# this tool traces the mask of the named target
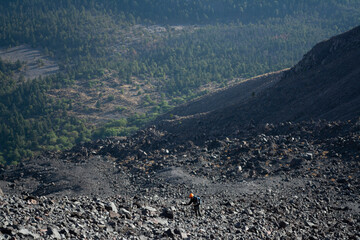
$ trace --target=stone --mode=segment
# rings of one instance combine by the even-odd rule
[[[169,228],[169,229],[165,231],[163,235],[170,238],[174,239],[175,238],[175,234],[173,230]]]
[[[279,228],[286,228],[289,224],[285,221],[280,221],[279,224]]]
[[[19,233],[26,236],[29,235],[33,234],[27,229],[25,228],[20,228],[18,232]]]
[[[183,230],[185,229],[180,228],[176,228],[174,231],[175,234],[180,235],[180,238],[183,239],[187,239],[188,237],[187,233]]]
[[[142,214],[148,216],[155,216],[157,213],[157,209],[154,208],[149,206],[146,206],[142,208]]]
[[[160,216],[163,217],[171,219],[174,219],[174,211],[170,208],[163,208],[162,213],[161,212]]]
[[[249,133],[246,138],[249,147],[245,150],[241,145],[242,140],[230,136],[225,145],[211,150],[193,145],[180,146],[174,137],[170,146],[166,138],[152,135],[144,130],[145,135],[127,139],[127,143],[112,139],[100,140],[99,144],[91,142],[88,149],[89,155],[93,148],[100,155],[99,145],[103,150],[101,159],[96,157],[96,172],[105,172],[113,191],[110,195],[89,192],[89,196],[81,196],[71,191],[71,197],[62,197],[63,191],[56,192],[56,196],[36,197],[37,204],[31,203],[31,199],[26,199],[27,194],[7,194],[0,199],[0,239],[33,239],[32,233],[40,233],[40,238],[51,239],[59,239],[56,229],[61,229],[60,236],[64,239],[172,239],[336,239],[355,239],[360,236],[356,233],[358,222],[354,211],[358,206],[356,201],[359,194],[358,150],[359,134],[349,130],[349,124],[345,130],[337,129],[334,134],[331,129],[323,129],[320,121],[316,126],[309,126],[304,123],[293,123],[288,130],[274,128],[266,136],[266,141],[259,139],[258,134]],[[188,201],[187,196],[191,191],[203,195],[206,201],[201,208],[203,217],[192,216],[192,206],[182,206],[181,202]],[[69,150],[68,157],[62,159],[53,155],[52,161],[70,162],[82,173],[82,166],[88,164],[89,159],[80,159]],[[181,174],[177,175],[185,184],[174,183],[159,173],[164,168],[181,168]],[[3,171],[0,175],[16,180],[15,191],[26,190],[21,181],[16,181],[17,169],[15,174]],[[147,152],[147,158],[139,159],[135,157],[139,148]],[[39,193],[47,194],[49,183],[41,182]],[[130,184],[125,187],[120,183],[121,174],[129,179]],[[309,152],[313,152],[315,161],[307,161],[304,155]],[[98,186],[94,183],[90,190],[97,188],[106,193],[107,186]],[[270,175],[261,177],[262,170],[259,166],[268,169]],[[255,157],[254,153],[255,149],[261,149],[261,156]],[[59,179],[58,187],[62,184],[67,188],[71,186]],[[169,149],[171,155],[164,156],[162,149]],[[32,162],[35,167],[48,168],[50,163],[37,166]],[[237,169],[240,164],[244,168],[240,174]],[[48,174],[50,170],[42,170],[40,174]],[[110,162],[114,169],[104,166]],[[250,170],[253,174],[253,179],[248,178]],[[52,225],[55,229],[53,234],[49,229]],[[284,123],[283,128],[289,127],[289,123]],[[314,138],[323,132],[320,139]],[[210,156],[217,156],[216,161]],[[325,149],[330,153],[323,154]],[[147,137],[151,144],[147,145]],[[235,177],[229,174],[235,172]],[[226,180],[221,177],[227,175]]]
[[[131,219],[132,217],[132,216],[131,212],[130,212],[124,208],[120,208],[119,213],[126,216],[127,219]]]
[[[316,224],[310,221],[306,221],[306,225],[310,227],[315,227],[316,225]]]
[[[120,216],[120,214],[112,211],[109,211],[109,217],[113,219],[115,218],[119,218]]]
[[[291,168],[298,168],[302,165],[303,161],[303,159],[299,158],[295,158],[291,160],[290,165]]]
[[[113,202],[109,202],[107,206],[106,207],[107,210],[110,210],[116,213],[118,213],[118,210],[116,206]]]
[[[20,235],[26,236],[30,236],[35,239],[39,239],[40,237],[40,235],[32,232],[25,228],[20,228],[18,232]]]
[[[55,227],[49,227],[48,229],[48,233],[52,238],[57,239],[62,239],[62,238],[57,228]]]
[[[313,153],[306,153],[305,155],[305,159],[309,160],[313,160]]]
[[[159,224],[165,226],[169,225],[168,224],[168,221],[165,219],[157,217],[158,218],[153,218],[152,221],[154,224]]]
[[[237,222],[235,225],[236,228],[240,229],[241,228],[243,224],[241,222]]]

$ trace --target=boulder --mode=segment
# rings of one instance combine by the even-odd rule
[[[184,229],[180,228],[176,228],[174,231],[175,234],[180,235],[180,238],[183,239],[187,239],[188,237],[188,236]]]
[[[169,229],[165,231],[163,235],[164,237],[168,237],[174,239],[175,238],[175,234],[174,230],[169,228]]]
[[[126,216],[126,218],[131,219],[132,217],[131,213],[127,210],[123,208],[122,207],[119,211],[119,213]]]
[[[23,237],[20,238],[32,237],[34,239],[39,239],[40,237],[40,235],[32,232],[25,228],[20,228],[18,232],[19,235]]]
[[[106,208],[108,211],[112,211],[116,213],[118,213],[118,210],[116,206],[113,202],[109,202],[106,206]]]
[[[163,208],[162,213],[161,212],[160,216],[163,217],[171,219],[174,219],[174,208]]]
[[[109,211],[109,217],[113,219],[115,218],[119,218],[120,216],[120,214],[112,211]]]
[[[298,168],[302,165],[304,160],[301,158],[295,158],[291,160],[290,165],[291,168]]]
[[[57,228],[55,227],[49,227],[48,230],[48,234],[54,239],[62,239],[62,238]]]
[[[146,206],[142,208],[142,214],[148,216],[156,216],[157,214],[157,209],[154,208],[149,206]]]

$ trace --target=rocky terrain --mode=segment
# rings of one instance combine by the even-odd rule
[[[195,238],[214,239],[359,239],[360,217],[359,188],[360,119],[343,122],[313,121],[309,122],[270,124],[248,129],[246,134],[239,133],[220,139],[212,139],[199,146],[190,141],[185,143],[177,142],[175,135],[157,130],[154,126],[130,138],[107,139],[81,145],[65,153],[50,153],[28,161],[22,166],[1,171],[2,187],[5,193],[0,202],[1,214],[0,236],[4,239],[15,237],[41,238],[136,239],[154,239],[158,238],[191,239]],[[181,205],[188,201],[187,196],[191,191],[202,197],[202,217],[191,216],[191,207]]]
[[[252,98],[241,99],[223,108],[212,106],[201,114],[194,114],[191,109],[178,113],[179,118],[164,120],[129,137],[104,139],[78,145],[67,152],[48,152],[25,161],[19,166],[0,169],[0,239],[360,239],[360,121],[357,102],[358,96],[358,63],[359,27],[349,32],[319,44],[296,66],[290,70],[270,87],[264,88]],[[202,198],[201,217],[194,216],[190,206],[185,206],[191,191]],[[332,71],[326,83],[323,70],[336,64],[343,68]],[[307,101],[302,101],[311,96],[320,112],[315,114]],[[187,106],[197,108],[205,98]],[[310,75],[314,82],[308,89],[306,81]],[[332,95],[326,95],[336,89],[340,89]],[[300,108],[293,108],[296,102]],[[286,80],[290,84],[286,90]]]

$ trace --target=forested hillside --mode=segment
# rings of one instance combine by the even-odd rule
[[[0,63],[0,164],[14,164],[38,151],[68,148],[79,142],[100,137],[129,134],[160,114],[205,92],[200,89],[206,84],[225,86],[232,81],[292,66],[317,42],[349,29],[360,22],[360,2],[356,0],[322,0],[318,1],[298,0],[260,0],[256,1],[210,0],[189,1],[179,0],[106,0],[47,1],[43,0],[10,0],[0,2],[0,48],[9,48],[24,44],[42,51],[45,56],[56,60],[60,67],[60,72],[50,76],[33,79],[15,78],[14,73],[25,69],[25,64],[20,61],[10,62],[2,59]],[[99,92],[91,109],[68,96],[58,96],[49,93],[56,90],[78,88],[80,85],[83,92],[94,90]],[[137,90],[138,105],[144,107],[140,112],[137,107],[129,109],[116,101],[122,94],[124,85],[132,86]],[[113,121],[94,124],[86,119],[77,117],[80,111],[83,115],[110,107],[114,108]],[[110,94],[105,91],[108,85],[120,91]],[[151,90],[143,90],[143,83]]]

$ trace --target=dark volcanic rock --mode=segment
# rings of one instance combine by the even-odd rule
[[[174,209],[172,208],[164,208],[161,214],[160,215],[160,216],[171,219],[174,219]]]
[[[128,152],[124,158],[116,158],[117,153],[102,155],[92,155],[81,159],[90,163],[77,163],[72,157],[76,152],[69,151],[66,155],[58,156],[57,164],[62,160],[66,166],[87,167],[94,158],[103,170],[91,173],[100,181],[98,186],[106,185],[114,187],[105,196],[89,197],[67,197],[67,191],[57,193],[49,192],[50,196],[21,195],[17,196],[5,195],[0,202],[1,233],[6,237],[50,237],[55,239],[64,238],[132,238],[149,239],[165,237],[177,239],[198,238],[228,238],[238,236],[245,238],[278,239],[286,236],[291,239],[301,238],[306,235],[316,239],[358,238],[358,228],[360,207],[356,200],[359,194],[359,156],[358,151],[360,131],[356,127],[359,121],[355,120],[343,122],[328,122],[324,121],[274,124],[269,131],[214,140],[223,143],[213,147],[188,144],[186,148],[179,148],[175,151],[172,144],[163,139],[170,137],[166,132],[154,134],[158,130],[143,131],[144,136],[138,135],[121,143],[114,139],[88,144],[90,153],[94,149],[105,148],[119,144]],[[48,177],[39,177],[43,186],[47,186],[46,179],[57,179],[51,177],[55,168],[53,164],[40,161],[38,169],[31,160],[31,167],[23,176],[36,176],[39,168],[42,174],[46,165]],[[202,217],[192,216],[192,209],[180,205],[187,201],[189,192],[194,192],[202,197]],[[165,142],[155,149],[147,148],[147,158],[139,157],[137,150],[149,137],[152,141]],[[13,180],[17,187],[25,188],[27,181],[17,178],[20,170],[16,168],[2,174],[9,180]],[[128,177],[130,183],[128,188],[116,188],[122,184],[116,182],[117,174]],[[37,213],[35,219],[31,213],[35,209]]]

